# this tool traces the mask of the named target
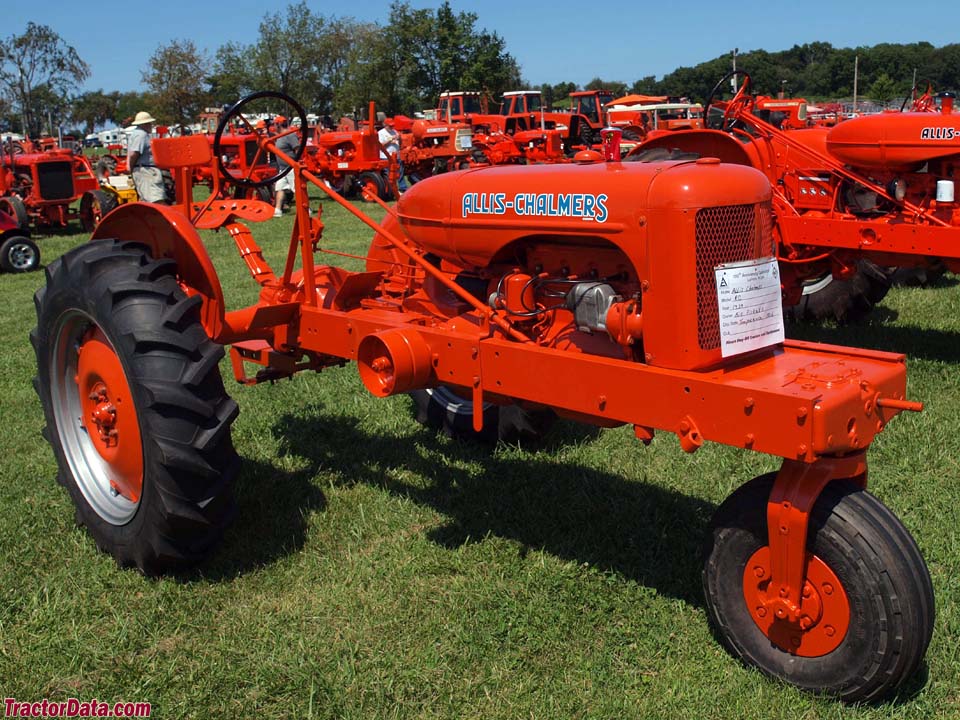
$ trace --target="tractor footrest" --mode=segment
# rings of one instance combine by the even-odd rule
[[[235,378],[241,384],[250,385],[290,377],[297,371],[304,368],[298,365],[297,358],[287,354],[277,352],[264,340],[251,340],[234,343],[230,348],[230,356]],[[254,376],[247,376],[245,362],[263,366],[263,370],[258,370]]]

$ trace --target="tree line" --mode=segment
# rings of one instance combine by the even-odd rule
[[[228,42],[210,54],[188,39],[176,39],[155,49],[142,71],[143,90],[128,92],[98,90],[79,93],[75,90],[91,76],[89,66],[51,28],[30,22],[23,34],[10,36],[0,43],[0,131],[25,131],[34,136],[63,124],[87,133],[104,124],[121,124],[141,109],[148,109],[165,124],[192,123],[205,107],[228,105],[249,92],[274,88],[297,98],[309,111],[336,116],[361,111],[371,99],[387,114],[410,114],[433,105],[443,90],[481,90],[495,99],[508,89],[540,88],[548,104],[561,104],[573,90],[606,88],[617,94],[633,93],[683,96],[702,101],[731,66],[730,53],[689,67],[680,67],[659,79],[649,75],[635,80],[594,78],[581,89],[574,81],[539,85],[521,77],[521,68],[498,34],[478,26],[475,12],[455,12],[447,1],[435,9],[416,9],[404,0],[395,0],[384,24],[319,14],[301,0],[280,11],[267,13],[260,22],[256,40],[249,44]],[[837,49],[825,42],[812,42],[778,52],[752,50],[737,54],[737,67],[751,73],[755,92],[773,95],[778,92],[815,101],[852,97],[855,62],[859,65],[859,97],[884,103],[909,94],[915,78],[923,90],[929,81],[937,90],[954,88],[960,72],[960,43],[937,48],[927,42]]]

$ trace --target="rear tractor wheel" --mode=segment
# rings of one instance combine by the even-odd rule
[[[834,320],[840,324],[860,321],[870,313],[876,304],[883,300],[891,286],[891,276],[882,268],[867,260],[860,260],[856,274],[845,280],[834,280],[830,274],[805,286],[800,302],[795,306],[784,308],[787,319],[797,322],[817,322],[825,320]]]
[[[848,702],[873,701],[892,694],[918,669],[931,637],[934,618],[933,594],[929,574],[915,542],[897,518],[872,495],[849,482],[830,482],[810,512],[806,565],[799,624],[776,619],[764,606],[771,570],[767,525],[767,504],[775,475],[757,477],[733,493],[716,511],[703,574],[708,613],[719,637],[735,657],[769,675],[808,691],[834,696]]]
[[[216,544],[233,515],[232,486],[239,464],[230,439],[230,426],[238,410],[224,389],[217,364],[224,351],[207,337],[199,319],[200,297],[188,297],[179,285],[173,260],[152,258],[143,245],[102,239],[77,247],[49,265],[46,285],[35,294],[38,322],[31,335],[39,369],[34,382],[44,410],[47,436],[59,465],[59,480],[67,489],[75,506],[77,522],[85,526],[101,549],[112,554],[121,566],[135,566],[150,574],[182,568],[202,560]]]
[[[4,197],[0,197],[0,211],[4,212],[15,220],[19,229],[25,230],[29,227],[30,219],[27,209],[22,199],[15,195],[11,195]]]
[[[92,190],[85,192],[80,201],[79,213],[81,224],[85,232],[92,233],[106,214],[118,206],[117,197],[109,192],[102,190]]]
[[[387,185],[383,176],[379,173],[367,171],[360,173],[358,180],[358,191],[362,200],[366,199],[363,195],[363,190],[367,189],[378,197],[383,200],[387,200]]]

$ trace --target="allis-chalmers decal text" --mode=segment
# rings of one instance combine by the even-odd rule
[[[928,127],[921,130],[920,140],[952,140],[960,136],[960,129],[949,127]]]
[[[462,198],[462,218],[474,215],[503,215],[510,211],[519,216],[535,217],[563,217],[578,218],[599,223],[605,222],[608,216],[606,204],[608,198],[606,194],[550,193],[519,193],[508,199],[506,193],[465,193]]]

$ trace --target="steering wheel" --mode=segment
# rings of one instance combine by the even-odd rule
[[[736,70],[728,73],[721,78],[710,92],[704,105],[703,114],[706,123],[709,123],[709,111],[714,101],[721,93],[725,84],[735,77],[743,77],[742,81],[735,96],[727,102],[723,110],[723,116],[719,127],[712,128],[726,130],[731,123],[736,120],[733,110],[738,106],[748,107],[752,102],[752,81],[750,75],[742,70]]]
[[[228,108],[220,120],[215,133],[213,145],[213,152],[216,157],[220,174],[231,183],[248,188],[264,187],[272,184],[290,172],[292,168],[289,166],[267,177],[256,180],[252,179],[253,173],[267,153],[265,147],[267,139],[275,143],[281,137],[295,133],[299,134],[299,146],[292,156],[293,160],[300,160],[306,148],[308,125],[305,111],[299,103],[286,94],[276,91],[259,91],[246,96]],[[243,109],[256,101],[267,98],[280,101],[294,110],[290,115],[296,115],[300,120],[300,127],[290,127],[275,135],[264,135],[259,133],[243,115]],[[225,166],[223,158],[222,136],[235,119],[250,134],[258,136],[258,151],[249,163],[245,176],[239,176]]]

